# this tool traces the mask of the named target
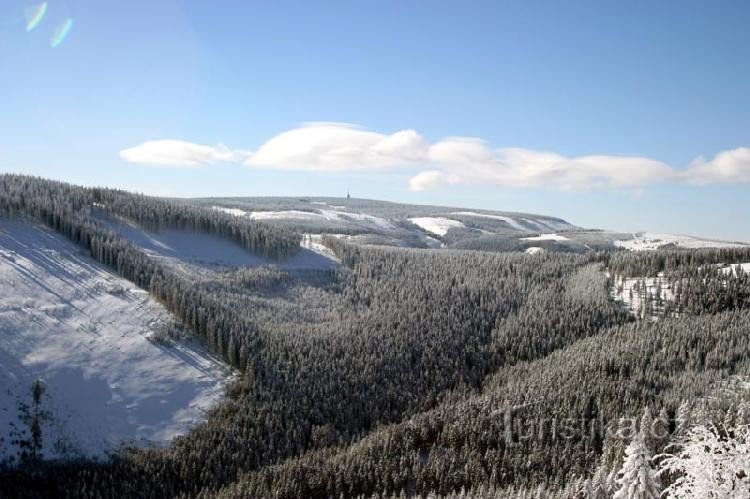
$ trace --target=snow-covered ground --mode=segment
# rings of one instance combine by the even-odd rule
[[[724,266],[721,270],[726,274],[732,274],[737,275],[740,268],[745,274],[750,273],[750,263],[742,263],[740,264],[736,264],[728,265]]]
[[[244,216],[247,212],[243,210],[236,208],[232,208],[217,206],[213,206],[212,208],[216,210],[221,211],[228,214],[236,216]]]
[[[624,304],[630,312],[637,316],[649,319],[657,319],[663,311],[663,304],[674,299],[674,291],[671,286],[663,275],[655,277],[631,277],[615,276],[612,291],[612,296],[615,300]],[[653,307],[649,314],[646,314],[645,303],[649,298]],[[661,297],[662,303],[657,304],[657,295]]]
[[[746,247],[749,245],[740,243],[710,240],[685,235],[654,233],[646,233],[633,234],[633,239],[615,241],[614,244],[619,247],[634,251],[654,250],[666,245],[672,244],[679,247],[689,249],[714,248],[735,248]]]
[[[322,243],[323,234],[304,234],[301,243],[302,247],[310,251],[318,254],[334,262],[340,263],[340,261],[330,249]],[[339,235],[333,235],[333,237],[342,237]]]
[[[494,214],[481,213],[472,211],[460,211],[451,213],[451,215],[462,216],[466,216],[491,219],[502,221],[506,223],[515,230],[526,232],[541,232],[556,231],[575,230],[576,227],[562,220],[544,219],[533,219],[526,217],[512,217]]]
[[[541,234],[537,236],[521,238],[521,240],[530,241],[566,241],[570,240],[566,237],[556,233],[550,233],[546,234]]]
[[[528,229],[522,225],[516,220],[510,217],[498,215],[480,213],[476,212],[468,211],[452,212],[451,215],[464,216],[492,219],[502,221],[506,223],[513,228],[522,231],[527,231]]]
[[[387,220],[382,218],[362,213],[343,211],[344,206],[329,205],[321,202],[312,202],[314,204],[328,207],[311,211],[293,210],[271,211],[253,211],[247,212],[237,209],[214,206],[214,208],[234,215],[243,216],[248,216],[254,220],[288,220],[311,221],[321,221],[351,223],[367,228],[371,228],[389,231],[397,230],[395,226]]]
[[[415,218],[409,218],[408,220],[422,229],[435,235],[443,236],[447,234],[448,230],[455,228],[464,228],[465,226],[462,222],[455,220],[439,217],[419,217]]]
[[[235,242],[206,234],[174,230],[166,230],[157,233],[146,231],[134,224],[120,219],[116,220],[100,212],[96,217],[122,236],[143,249],[154,258],[160,258],[177,268],[192,271],[198,268],[203,270],[230,267],[274,265],[287,270],[312,269],[325,270],[337,265],[338,261],[330,257],[330,252],[321,251],[319,247],[301,241],[301,249],[296,255],[282,262],[274,262],[250,252]]]
[[[0,220],[0,439],[0,460],[15,456],[18,449],[10,434],[27,429],[19,417],[19,404],[31,402],[30,388],[35,380],[41,379],[46,387],[40,408],[50,414],[43,422],[43,454],[47,459],[83,456],[101,458],[125,443],[140,445],[162,445],[204,419],[207,410],[222,399],[225,385],[232,375],[228,368],[193,341],[173,341],[165,347],[148,339],[158,328],[171,320],[169,313],[146,293],[97,263],[76,246],[50,230],[19,221]]]

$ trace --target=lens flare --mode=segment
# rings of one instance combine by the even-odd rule
[[[26,22],[26,30],[29,32],[36,28],[42,20],[47,10],[47,2],[42,2],[44,3],[27,8],[25,12]]]
[[[69,33],[73,25],[73,21],[71,18],[67,18],[67,19],[57,26],[50,41],[51,47],[57,47],[62,43]]]

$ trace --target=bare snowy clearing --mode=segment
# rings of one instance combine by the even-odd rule
[[[639,251],[654,250],[670,244],[683,248],[690,249],[713,248],[737,248],[746,247],[749,245],[740,243],[709,240],[690,236],[673,234],[651,233],[645,233],[633,234],[633,239],[614,241],[614,245],[620,247],[633,251]]]
[[[275,266],[288,270],[316,269],[321,270],[329,269],[338,264],[337,260],[331,258],[329,252],[322,251],[319,247],[308,245],[302,240],[300,252],[283,262],[274,262],[250,252],[235,242],[206,234],[175,230],[166,230],[158,233],[146,231],[134,224],[127,221],[113,218],[100,213],[97,217],[120,235],[141,248],[153,257],[162,259],[180,269],[186,266],[188,271],[196,268],[212,270],[219,268],[236,267]]]
[[[613,299],[622,303],[632,313],[637,317],[653,320],[658,319],[662,313],[666,302],[674,300],[674,289],[661,273],[658,277],[635,277],[615,276],[613,280],[612,295]]]
[[[455,228],[465,228],[465,226],[462,222],[450,219],[439,217],[419,217],[415,218],[409,218],[408,220],[427,232],[441,236],[447,235],[448,230]]]
[[[541,234],[537,236],[527,237],[521,238],[521,240],[528,241],[568,241],[570,238],[554,233],[547,234]]]
[[[247,212],[243,210],[236,208],[232,208],[217,206],[212,206],[212,210],[213,209],[232,215],[237,216],[242,216],[246,215]]]
[[[0,387],[0,437],[0,460],[15,457],[19,447],[11,442],[11,435],[27,429],[19,417],[19,404],[31,402],[30,386],[40,378],[47,388],[40,407],[50,415],[42,424],[44,458],[104,457],[124,443],[139,445],[163,445],[204,419],[206,411],[221,399],[231,372],[196,343],[172,341],[165,347],[147,339],[171,319],[170,315],[143,290],[137,289],[88,257],[76,246],[49,230],[21,222],[0,219]]]
[[[282,211],[259,211],[249,212],[250,219],[259,220],[290,220],[313,221],[321,221],[351,223],[367,228],[372,228],[390,231],[396,230],[396,227],[388,221],[382,218],[362,213],[348,212],[335,209],[321,209],[314,211],[288,210]],[[331,208],[345,208],[343,207],[335,207],[328,205]]]
[[[465,216],[490,219],[496,220],[504,222],[514,229],[525,232],[542,232],[555,231],[574,230],[576,227],[562,220],[544,219],[533,219],[526,217],[514,217],[470,211],[461,211],[457,212],[452,212],[451,215],[460,216]]]
[[[502,221],[506,223],[513,228],[523,232],[529,230],[514,219],[510,217],[498,215],[494,215],[475,212],[469,211],[462,211],[460,212],[454,212],[450,215],[464,216],[468,216],[482,218],[492,219]]]
[[[721,270],[726,274],[731,274],[738,275],[740,269],[745,273],[750,273],[750,263],[742,263],[740,264],[736,264],[724,266]]]

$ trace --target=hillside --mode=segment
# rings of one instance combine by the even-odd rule
[[[24,222],[0,218],[0,387],[0,460],[16,459],[21,450],[15,440],[29,438],[28,425],[22,421],[21,404],[32,405],[31,386],[40,379],[45,387],[40,406],[45,415],[42,426],[42,455],[45,459],[86,457],[103,458],[123,445],[149,446],[165,444],[205,419],[207,410],[221,401],[230,372],[222,363],[194,341],[153,341],[173,322],[170,314],[143,291],[97,263],[68,241],[47,229]]]
[[[541,250],[584,253],[589,251],[646,250],[677,248],[691,249],[733,247],[748,247],[747,243],[712,240],[682,235],[646,233],[625,233],[583,229],[565,220],[553,216],[486,210],[468,210],[464,208],[412,205],[362,199],[310,197],[302,198],[265,197],[261,198],[204,198],[192,200],[198,206],[207,207],[243,218],[262,221],[308,234],[333,234],[353,242],[415,248],[451,248],[496,251],[528,251],[532,253]]]
[[[6,371],[19,381],[6,397],[8,405],[28,404],[12,422],[30,430],[48,409],[66,424],[85,423],[86,436],[97,437],[101,421],[119,421],[131,434],[120,439],[167,438],[191,426],[180,438],[158,449],[118,452],[111,460],[42,460],[25,437],[22,465],[0,470],[0,492],[11,497],[182,497],[186,498],[303,497],[481,497],[595,499],[612,497],[627,469],[633,444],[650,457],[682,444],[698,445],[694,431],[742,449],[750,416],[750,348],[747,341],[750,303],[749,247],[718,242],[722,247],[681,248],[671,238],[584,231],[544,216],[471,212],[454,208],[416,207],[358,200],[350,208],[330,200],[245,200],[244,209],[237,202],[171,200],[16,176],[0,176],[0,210],[8,228],[3,239],[3,310]],[[192,387],[210,379],[217,404],[203,419],[190,412],[202,398]],[[614,243],[628,238],[660,243],[657,250],[627,251]],[[186,341],[165,340],[162,317],[174,317]],[[739,490],[750,490],[747,475],[721,475]],[[653,477],[661,463],[643,458],[643,476]],[[45,388],[39,404],[33,403],[32,388],[40,377]],[[238,374],[221,398],[228,367]],[[470,228],[469,216],[499,225]],[[72,408],[52,395],[71,392]],[[532,220],[546,224],[543,231],[525,226]],[[56,430],[47,425],[41,434],[54,438]],[[736,381],[730,396],[721,388]],[[190,345],[201,344],[216,358]],[[70,414],[80,406],[87,414]]]

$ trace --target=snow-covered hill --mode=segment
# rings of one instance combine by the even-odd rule
[[[149,337],[172,320],[167,311],[141,290],[109,271],[59,235],[39,226],[0,218],[0,412],[0,460],[14,459],[20,447],[13,440],[28,438],[28,427],[23,421],[21,405],[31,403],[31,386],[38,379],[46,386],[39,408],[47,414],[42,423],[43,453],[46,458],[85,456],[101,458],[125,443],[140,445],[160,445],[183,433],[203,419],[205,412],[222,398],[225,385],[232,373],[196,343],[185,341],[160,344]]]
[[[411,205],[372,200],[341,198],[209,198],[192,200],[196,204],[239,216],[293,228],[304,233],[347,234],[357,236],[366,236],[356,240],[406,247],[439,248],[448,247],[455,243],[485,236],[521,237],[544,233],[553,233],[580,230],[576,226],[558,218],[533,214],[476,210],[471,211],[448,207]]]
[[[636,251],[652,250],[661,248],[666,246],[670,246],[687,249],[716,248],[734,248],[747,247],[748,245],[744,243],[712,240],[685,235],[643,232],[643,233],[632,234],[632,238],[614,241],[615,246],[621,247],[629,250]]]
[[[282,262],[274,262],[250,252],[235,242],[206,234],[171,229],[158,232],[147,231],[130,221],[114,218],[99,211],[96,215],[97,219],[126,239],[138,246],[155,258],[161,259],[177,268],[187,269],[191,272],[203,270],[213,270],[226,267],[247,267],[272,265],[288,270],[327,270],[339,263],[320,242],[320,236],[307,235],[301,242],[301,249],[295,256]],[[223,210],[231,214],[241,216],[245,214],[229,210]],[[313,238],[317,244],[311,244]]]

